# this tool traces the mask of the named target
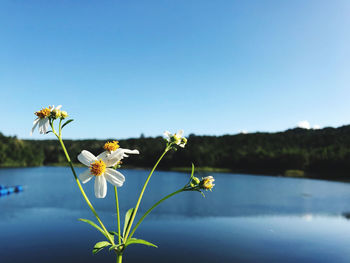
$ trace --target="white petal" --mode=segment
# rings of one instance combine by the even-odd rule
[[[46,119],[40,119],[39,122],[39,133],[42,134],[46,134],[48,130],[49,126],[49,119],[45,118]]]
[[[106,196],[107,190],[107,185],[105,177],[102,175],[100,176],[96,176],[95,179],[94,189],[96,198],[104,198]]]
[[[97,158],[91,153],[88,151],[84,150],[77,156],[79,157],[77,157],[80,162],[87,166],[90,166],[91,163],[97,160]]]
[[[115,170],[110,168],[106,168],[105,174],[104,175],[107,181],[114,185],[115,186],[119,187],[122,186],[124,181],[125,181],[125,177],[119,172]]]
[[[39,117],[35,119],[33,123],[33,125],[39,124],[38,123],[40,119]]]
[[[171,137],[171,133],[169,131],[165,131],[163,134],[165,137],[170,138]]]
[[[45,120],[44,119],[40,119],[39,121],[39,125],[38,129],[40,134],[44,134],[44,128]]]
[[[55,109],[55,110],[59,110],[62,106],[63,105],[58,105]]]
[[[31,131],[30,134],[31,135],[32,135],[39,122],[39,118],[35,119],[35,121],[33,122],[33,126]]]
[[[84,184],[91,180],[91,179],[93,176],[90,171],[89,169],[79,175],[79,178]]]
[[[112,152],[114,153],[110,153],[107,151],[103,152],[97,156],[97,159],[101,160],[105,163],[107,167],[112,167],[116,165],[122,158],[122,156],[123,152],[118,149],[119,150]]]
[[[178,145],[180,146],[178,147],[180,147],[184,148],[185,146],[186,145],[182,143]]]
[[[184,130],[180,129],[182,130],[180,130],[175,134],[180,138],[184,137],[183,136]]]
[[[102,160],[102,161],[106,162],[106,161],[108,157],[109,156],[112,154],[107,151],[105,151],[103,152],[96,157],[98,160]]]
[[[135,149],[136,150],[122,149],[123,153],[122,158],[128,157],[130,156],[126,154],[139,154],[139,151]]]
[[[132,150],[120,148],[117,149],[117,150],[111,153],[110,153],[107,151],[104,152],[97,156],[97,159],[100,159],[105,162],[106,166],[108,167],[112,167],[114,166],[125,157],[127,157],[129,156],[124,153],[135,154],[139,154],[139,151],[137,150]]]
[[[136,149],[132,150],[126,149],[122,149],[124,153],[131,154],[139,154],[139,151]]]
[[[43,126],[44,130],[44,134],[46,134],[49,128],[49,126],[50,124],[48,119],[47,119],[44,124],[44,128]]]
[[[115,166],[119,161],[123,159],[123,151],[117,151],[113,153],[112,153],[106,161],[106,165],[109,167]]]

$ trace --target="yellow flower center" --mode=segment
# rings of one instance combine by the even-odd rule
[[[41,119],[43,119],[49,116],[50,116],[51,110],[50,108],[43,108],[43,109],[34,113],[37,116]]]
[[[110,152],[115,151],[120,147],[118,144],[120,142],[116,141],[108,142],[110,141],[106,142],[104,146],[103,147],[105,150]]]
[[[204,178],[203,185],[204,188],[209,190],[213,188],[214,185],[212,184],[213,180],[208,178],[206,178],[205,180]]]
[[[90,165],[90,169],[91,173],[92,174],[96,176],[100,176],[105,172],[106,168],[106,164],[101,160],[98,160],[94,162]]]

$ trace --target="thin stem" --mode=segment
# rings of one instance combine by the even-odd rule
[[[102,222],[96,211],[89,200],[77,176],[74,168],[69,155],[62,139],[60,135],[57,134],[53,126],[53,123],[51,123],[52,130],[58,139],[65,154],[65,156],[74,176],[76,182],[86,202],[95,216],[105,233],[106,236],[112,245],[114,245],[114,242],[109,233]],[[60,126],[59,131],[61,131],[61,127]]]
[[[153,173],[163,157],[171,148],[170,146],[167,146],[163,153],[158,160],[152,169],[142,189],[139,197],[134,211],[132,214],[132,216],[128,227],[127,228],[126,233],[124,237],[124,241],[126,242],[131,228],[136,215],[141,201],[145,190],[150,179]]]
[[[83,189],[81,184],[77,176],[72,163],[69,156],[64,144],[61,138],[59,136],[59,140],[60,142],[62,147],[72,171],[75,178],[75,180],[86,202],[97,219],[105,233],[111,244],[112,243],[114,246],[114,243],[107,230],[101,220],[96,211],[89,200],[84,190]]]
[[[62,131],[61,122],[62,124],[62,119],[60,119],[59,124],[59,137],[61,137]]]
[[[116,205],[117,217],[118,228],[119,246],[121,243],[121,237],[120,222],[119,204],[118,195],[117,188],[118,187],[114,186],[115,194]]]
[[[118,254],[117,257],[117,263],[122,263],[122,254]]]
[[[167,199],[175,195],[184,191],[185,191],[184,188],[182,188],[166,196],[157,202],[150,208],[146,211],[144,215],[138,221],[130,234],[130,237],[131,239],[136,230],[149,213],[156,207]]]

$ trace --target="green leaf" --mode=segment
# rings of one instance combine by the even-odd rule
[[[62,129],[68,124],[74,120],[72,119],[67,120],[62,126],[61,129]]]
[[[123,231],[123,235],[125,238],[125,234],[126,230],[130,223],[130,218],[131,218],[133,213],[135,209],[133,208],[132,208],[128,210],[125,216],[124,226]]]
[[[156,245],[145,240],[135,238],[131,238],[126,242],[125,246],[127,246],[133,244],[142,244],[147,246],[151,246],[157,248],[159,248]]]
[[[190,179],[192,179],[194,175],[194,171],[195,167],[193,163],[192,164],[191,176]]]
[[[108,237],[107,237],[105,232],[104,232],[102,228],[95,224],[93,221],[86,219],[79,218],[78,220],[89,224],[98,230],[108,239]]]
[[[204,198],[206,198],[205,194],[200,190],[198,190]]]
[[[109,231],[109,232],[111,235],[119,237],[119,234],[117,232],[113,231]],[[123,242],[123,238],[121,235],[121,239]]]
[[[92,253],[95,254],[102,250],[104,248],[111,245],[112,244],[106,241],[102,241],[97,243],[96,243],[93,249]]]

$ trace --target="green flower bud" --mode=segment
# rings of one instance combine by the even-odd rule
[[[61,111],[61,116],[59,116],[63,119],[67,118],[68,117],[68,113],[65,111]]]
[[[58,109],[53,109],[51,112],[51,117],[54,119],[60,118],[61,116],[61,111]]]
[[[192,187],[196,187],[195,186],[199,185],[200,181],[197,177],[193,177],[190,183],[191,188]]]

